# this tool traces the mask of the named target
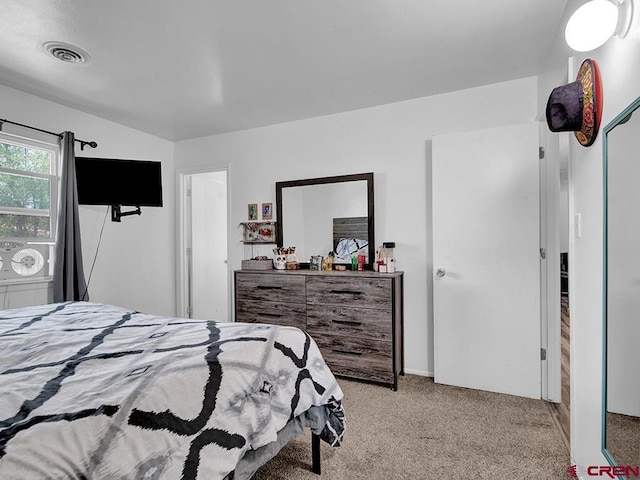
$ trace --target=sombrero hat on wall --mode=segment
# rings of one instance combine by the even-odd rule
[[[596,138],[600,127],[602,112],[602,85],[599,71],[596,61],[587,58],[582,64],[578,72],[576,81],[556,88],[552,91],[547,103],[546,111],[547,123],[552,132],[573,131],[579,143],[586,147],[592,145]]]

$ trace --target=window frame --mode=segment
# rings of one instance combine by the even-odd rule
[[[50,152],[50,174],[0,167],[0,173],[4,173],[32,178],[48,179],[50,187],[50,201],[48,210],[14,207],[7,207],[0,205],[0,214],[35,216],[48,216],[50,220],[50,237],[0,237],[0,241],[10,241],[23,242],[29,244],[55,244],[58,219],[58,203],[60,184],[60,147],[58,143],[53,143],[6,132],[0,130],[0,142],[21,147],[43,150]]]

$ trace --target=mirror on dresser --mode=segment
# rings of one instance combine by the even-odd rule
[[[603,430],[603,452],[612,465],[633,466],[640,464],[640,376],[638,372],[640,365],[638,342],[640,335],[640,219],[640,155],[640,115],[638,98],[604,129],[604,279],[604,339]]]
[[[303,264],[309,263],[311,256],[326,255],[331,251],[336,253],[335,263],[342,264],[349,263],[352,254],[359,253],[366,256],[365,265],[370,269],[375,258],[374,219],[374,194],[373,173],[355,174],[276,182],[277,239],[278,246],[295,246],[298,259]]]

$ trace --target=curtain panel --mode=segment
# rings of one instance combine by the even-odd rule
[[[75,138],[73,132],[63,132],[61,141],[62,168],[60,178],[59,202],[54,269],[54,283],[53,287],[54,302],[89,300],[83,265],[78,207],[78,198],[76,182],[75,159]]]

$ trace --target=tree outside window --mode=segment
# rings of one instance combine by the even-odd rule
[[[57,193],[57,147],[50,145],[4,134],[0,138],[0,238],[6,238],[26,240],[54,240],[55,217],[51,211],[55,212]]]

